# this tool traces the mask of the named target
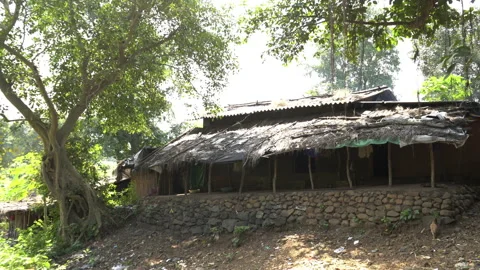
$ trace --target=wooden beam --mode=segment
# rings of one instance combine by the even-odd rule
[[[435,166],[434,157],[433,144],[429,144],[430,154],[430,158],[431,176],[431,188],[435,188]]]
[[[388,183],[389,187],[391,187],[393,183],[392,178],[392,168],[391,151],[391,143],[387,143],[388,147]]]
[[[245,167],[242,163],[242,170],[241,177],[240,181],[239,194],[241,194],[243,189],[245,176]]]
[[[208,194],[212,193],[211,192],[211,180],[212,176],[211,178],[212,173],[213,163],[211,163],[209,164],[208,179]]]
[[[311,158],[312,157],[308,156],[308,166],[310,181],[311,185],[311,189],[314,190],[314,185],[312,173],[311,164]]]
[[[272,184],[273,186],[273,193],[276,193],[276,186],[277,170],[277,156],[275,156],[274,159],[274,171]]]
[[[172,195],[173,191],[173,175],[171,171],[167,171],[168,183],[168,195]],[[166,170],[166,167],[165,168]]]
[[[183,175],[184,185],[184,195],[187,195],[188,193],[188,178],[189,174],[188,169],[188,164],[187,167],[183,174],[185,175]]]
[[[346,167],[346,171],[348,183],[350,188],[353,188],[353,186],[350,173],[350,152],[349,147],[346,147],[347,156]]]

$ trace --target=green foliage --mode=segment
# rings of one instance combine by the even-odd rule
[[[414,55],[422,72],[425,77],[440,77],[447,76],[451,74],[460,75],[466,80],[465,87],[469,89],[467,98],[478,98],[480,95],[480,65],[480,10],[477,8],[471,8],[463,11],[463,15],[456,21],[446,27],[442,27],[437,30],[433,39],[421,40],[417,42]]]
[[[38,220],[29,228],[20,232],[19,236],[15,244],[9,243],[2,235],[0,238],[0,269],[47,269],[51,268],[51,259],[48,257],[53,256],[55,240],[55,226],[51,225],[47,226],[40,220]]]
[[[420,90],[420,94],[422,94],[424,100],[429,101],[446,101],[465,100],[468,98],[469,94],[466,88],[466,81],[463,77],[453,74],[447,77],[431,77],[424,81]]]
[[[42,148],[40,139],[36,133],[23,121],[10,123],[0,120],[0,166],[4,168],[8,167],[13,161],[17,157],[25,155],[30,152],[40,152]]]
[[[287,63],[304,50],[305,44],[310,41],[325,49],[343,48],[348,59],[355,60],[359,41],[372,39],[375,47],[379,49],[392,49],[401,38],[426,39],[432,38],[438,27],[451,25],[459,16],[459,12],[451,6],[451,1],[429,1],[406,0],[402,1],[389,1],[388,6],[382,1],[371,0],[361,1],[309,1],[283,0],[270,0],[267,4],[250,11],[244,22],[247,34],[250,34],[257,30],[262,30],[268,33],[270,37],[268,44],[270,53]]]
[[[406,222],[411,221],[417,219],[420,213],[419,210],[413,210],[410,208],[403,210],[400,214],[400,220]]]
[[[24,199],[39,192],[45,192],[44,189],[38,190],[43,187],[44,187],[41,178],[40,172],[41,156],[37,153],[28,153],[28,154],[15,158],[12,164],[6,168],[5,167],[0,175],[0,201],[16,201]]]
[[[239,247],[243,242],[245,237],[245,233],[251,228],[248,226],[235,226],[233,234],[234,234],[234,238],[232,239],[232,243],[234,247]]]
[[[102,192],[103,198],[107,206],[113,207],[120,206],[127,206],[132,205],[137,203],[138,199],[136,194],[135,185],[131,182],[130,185],[125,189],[121,191],[116,191],[116,186],[113,184],[108,184]]]

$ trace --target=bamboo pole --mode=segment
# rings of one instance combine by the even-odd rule
[[[350,188],[353,188],[353,186],[350,174],[350,152],[348,147],[346,147],[347,156],[346,167],[346,171],[348,183]]]
[[[240,184],[239,190],[239,194],[241,194],[243,189],[245,176],[245,166],[242,165],[242,170]]]
[[[311,185],[311,189],[314,190],[314,185],[312,173],[311,166],[311,158],[309,155],[308,160],[308,166],[310,181]]]
[[[430,153],[430,158],[431,176],[431,188],[435,188],[435,168],[434,157],[433,144],[431,144],[429,145]]]
[[[188,170],[188,166],[187,164],[187,168],[184,172],[184,177],[183,175],[184,183],[184,195],[187,195],[188,191],[188,177],[189,175]]]
[[[272,185],[273,183],[273,193],[276,193],[276,186],[277,170],[277,156],[275,156],[274,159],[274,171]]]
[[[389,187],[391,187],[393,183],[392,178],[392,168],[391,151],[391,145],[390,143],[386,143],[388,144],[388,183]]]
[[[168,195],[172,195],[173,189],[173,175],[171,171],[167,171],[168,183]]]
[[[209,164],[208,179],[208,194],[212,193],[211,192],[211,177],[212,173],[213,163],[211,163]]]

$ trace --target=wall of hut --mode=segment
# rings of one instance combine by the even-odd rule
[[[464,147],[456,148],[454,146],[440,143],[434,144],[435,170],[435,178],[437,183],[452,183],[478,185],[480,181],[480,159],[477,158],[475,149],[480,149],[480,137],[471,136]],[[393,185],[429,183],[431,175],[430,164],[430,152],[428,144],[419,144],[402,147],[392,144],[391,149],[392,175]],[[349,148],[350,156],[349,168],[352,180],[354,186],[372,186],[388,184],[388,145],[374,145],[361,148]],[[346,148],[319,151],[311,159],[312,177],[315,189],[348,187],[346,171]],[[310,178],[308,167],[308,156],[305,151],[298,151],[277,156],[277,190],[300,190],[311,189]],[[261,159],[254,167],[246,166],[244,192],[272,190],[273,164],[273,157]],[[230,188],[234,191],[239,190],[242,172],[242,162],[214,164],[211,172],[212,192],[219,192],[226,188]],[[158,194],[177,194],[184,193],[185,188],[181,172],[168,172],[161,175],[161,182],[165,183]],[[149,189],[141,193],[143,197],[147,195],[153,185],[158,182],[158,176],[153,175],[149,181]],[[200,188],[201,192],[207,192],[207,181],[205,180]],[[202,177],[208,178],[207,169]],[[174,189],[168,186],[175,185]]]
[[[438,214],[444,224],[451,222],[472,205],[477,195],[472,189],[461,186],[451,186],[441,189],[423,188],[417,185],[393,189],[388,188],[345,190],[311,191],[268,193],[226,194],[193,194],[186,196],[158,196],[145,198],[142,204],[140,218],[143,222],[156,225],[173,233],[191,233],[195,234],[210,233],[210,229],[215,227],[232,233],[235,226],[249,226],[253,228],[266,228],[299,225],[326,226],[352,226],[382,224],[382,218],[388,218],[392,221],[398,220],[404,211],[419,211],[418,218],[427,217]]]

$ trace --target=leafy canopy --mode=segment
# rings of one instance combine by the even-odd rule
[[[470,94],[466,90],[466,81],[463,77],[453,74],[447,77],[431,77],[424,81],[420,90],[420,94],[422,94],[424,100],[429,101],[447,101],[466,100]]]
[[[270,53],[286,62],[290,61],[303,51],[306,43],[311,41],[323,48],[342,47],[346,49],[345,54],[349,60],[355,60],[357,52],[358,41],[372,39],[376,48],[381,49],[389,49],[395,46],[399,38],[430,38],[439,27],[448,25],[459,18],[459,13],[451,5],[453,0],[392,0],[384,7],[385,1],[367,0],[353,0],[331,1],[324,0],[308,1],[286,0],[270,0],[267,5],[262,6],[250,11],[245,21],[248,34],[258,30],[266,31],[271,36],[268,44]],[[370,10],[379,10],[372,14]]]
[[[24,116],[45,141],[48,137],[48,130],[58,131],[58,139],[63,142],[72,131],[79,117],[85,112],[98,118],[106,131],[126,130],[130,132],[140,132],[146,129],[149,120],[160,115],[169,108],[166,95],[172,91],[200,96],[209,106],[216,92],[223,88],[229,71],[234,68],[235,64],[228,46],[234,38],[231,34],[229,19],[204,0],[157,1],[153,0],[70,0],[64,1],[42,0],[13,0],[11,4],[7,1],[2,1],[3,7],[0,12],[0,88],[7,98]]]
[[[459,21],[447,28],[443,27],[436,32],[433,40],[420,40],[417,42],[418,58],[418,64],[425,77],[440,77],[455,74],[465,78],[465,86],[472,94],[471,98],[478,99],[480,96],[479,90],[480,86],[480,10],[472,8],[464,11],[463,15]]]

